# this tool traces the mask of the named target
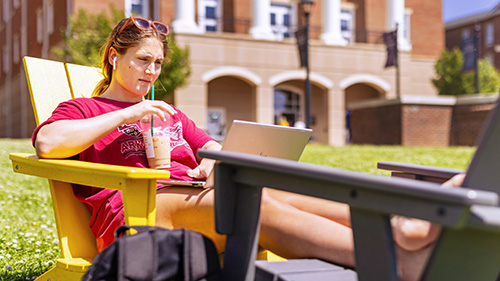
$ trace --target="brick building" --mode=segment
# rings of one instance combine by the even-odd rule
[[[34,125],[21,59],[24,55],[56,59],[50,51],[53,46],[63,44],[59,30],[66,28],[69,16],[81,8],[89,12],[106,11],[111,3],[129,15],[133,12],[143,16],[170,24],[180,46],[189,46],[192,71],[189,85],[177,90],[171,100],[200,126],[216,137],[222,137],[232,119],[243,119],[274,124],[283,114],[292,123],[304,120],[304,88],[305,70],[300,66],[294,32],[305,21],[297,0],[52,0],[3,0],[0,10],[0,44],[2,48],[0,59],[0,137],[29,137]],[[346,108],[355,102],[392,99],[396,98],[395,68],[385,68],[386,51],[381,38],[383,32],[392,31],[398,23],[401,73],[401,96],[433,96],[437,94],[430,81],[434,74],[433,66],[444,46],[444,27],[441,17],[441,1],[429,0],[316,0],[311,15],[310,63],[312,87],[311,112],[315,140],[332,145],[343,145],[345,141],[345,124]]]
[[[448,22],[445,25],[446,48],[450,50],[454,48],[463,49],[463,42],[476,34],[478,41],[478,52],[479,58],[486,58],[498,69],[500,69],[500,3],[491,10]]]

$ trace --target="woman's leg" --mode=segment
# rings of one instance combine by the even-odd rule
[[[311,206],[310,210],[315,210],[319,213],[324,213],[325,217],[312,212],[306,211],[309,207],[304,206],[305,211],[290,204],[290,201],[284,201],[284,199],[295,201],[298,205],[306,205],[307,202],[301,202],[300,196],[305,201],[311,201],[310,204],[317,203],[315,198],[298,195],[290,196],[284,194],[276,193],[268,188],[263,190],[261,209],[261,234],[259,242],[261,246],[274,252],[279,255],[289,258],[318,258],[345,265],[354,266],[353,241],[351,228],[326,217],[327,210]],[[337,203],[331,202],[334,209],[341,205]],[[322,204],[327,205],[325,200]],[[334,213],[333,217],[338,217]],[[300,198],[293,198],[295,196]]]
[[[217,233],[215,229],[213,189],[188,188],[184,187],[169,187],[158,190],[156,198],[157,203],[156,212],[156,225],[161,227],[170,228],[170,229],[183,227],[197,231],[212,239],[219,252],[223,252],[225,243],[225,236]]]
[[[307,196],[297,194],[273,189],[266,188],[262,191],[270,197],[278,201],[289,205],[305,212],[317,215],[336,222],[350,227],[351,223],[350,220],[350,211],[349,206],[345,204],[323,199]]]
[[[286,195],[276,196],[281,193],[268,192],[266,188],[263,193],[261,205],[261,227],[259,243],[264,247],[278,254],[289,258],[298,257],[315,257],[350,266],[354,266],[352,234],[350,228],[327,218],[297,208],[282,200],[286,199]],[[200,189],[180,187],[170,187],[159,190],[157,194],[157,225],[168,228],[185,227],[199,232],[211,238],[221,252],[225,244],[224,235],[216,234],[213,209],[213,189]],[[311,200],[311,204],[316,203],[315,198],[296,195],[288,197],[296,201],[300,204],[307,204],[294,196],[304,197],[304,201]],[[330,204],[335,208],[343,205],[334,202]],[[335,211],[331,211],[331,216],[335,216]],[[328,200],[320,203],[327,205]],[[271,193],[279,198],[274,198]]]
[[[260,245],[278,254],[288,258],[319,258],[343,265],[354,266],[354,260],[352,232],[346,221],[349,216],[347,205],[300,195],[275,191],[270,189],[264,189],[261,204],[261,220]],[[216,233],[215,228],[213,208],[213,189],[196,189],[171,187],[160,190],[157,196],[157,225],[169,228],[184,227],[198,231],[211,238],[219,250],[223,251],[225,241],[224,236]],[[405,279],[410,280],[419,275],[428,257],[432,245],[423,248],[405,249],[398,246],[397,250],[400,269]],[[404,222],[404,218],[398,217],[399,222]],[[428,245],[433,241],[429,241],[424,244]],[[398,228],[398,224],[392,226]]]

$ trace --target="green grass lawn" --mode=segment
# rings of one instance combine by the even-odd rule
[[[0,171],[2,176],[0,180],[0,280],[32,280],[37,276],[49,269],[54,263],[58,256],[58,242],[47,180],[13,173],[8,155],[11,152],[34,152],[29,140],[10,140],[0,139]],[[390,172],[377,170],[376,165],[377,161],[388,161],[412,163],[460,169],[466,169],[475,148],[465,147],[439,148],[404,148],[396,146],[349,146],[336,148],[323,145],[309,144],[306,149],[300,161],[339,168],[388,176]]]

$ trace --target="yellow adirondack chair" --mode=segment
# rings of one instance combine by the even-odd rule
[[[155,225],[156,191],[156,179],[161,178],[167,178],[171,175],[166,171],[100,164],[71,160],[39,159],[34,155],[22,153],[11,153],[10,158],[15,172],[47,178],[49,182],[61,252],[61,258],[57,260],[55,267],[42,275],[36,280],[80,280],[86,270],[90,265],[97,252],[95,239],[89,227],[90,215],[84,205],[74,197],[72,190],[72,184],[79,184],[121,190],[123,195],[125,218],[126,224],[137,225]],[[60,102],[77,97],[89,97],[102,76],[97,68],[30,57],[25,57],[23,60],[31,97],[36,123],[39,124],[49,118],[52,112]],[[264,249],[260,249],[256,258],[272,261],[278,261],[284,259]]]
[[[79,184],[121,190],[124,204],[125,220],[127,224],[138,225],[155,225],[156,189],[156,178],[167,178],[171,175],[166,171],[100,164],[71,160],[38,159],[35,155],[12,153],[10,157],[15,172],[48,178],[56,221],[61,253],[61,258],[57,260],[55,267],[42,275],[36,280],[80,280],[86,270],[97,253],[95,239],[89,228],[90,215],[84,205],[74,197],[70,184]],[[59,103],[77,96],[85,96],[90,95],[92,86],[96,84],[101,76],[95,69],[69,64],[65,67],[64,63],[28,57],[23,59],[37,125],[48,118]]]

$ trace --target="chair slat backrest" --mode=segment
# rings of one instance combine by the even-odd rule
[[[90,215],[84,204],[77,200],[73,193],[71,184],[57,181],[49,180],[52,199],[61,252],[61,258],[65,259],[80,258],[86,258],[90,260],[97,254],[95,239],[89,227]],[[71,99],[72,96],[64,63],[43,59],[28,57],[24,57],[23,59],[33,107],[37,125],[48,119],[53,111],[59,103]]]
[[[70,88],[74,98],[83,97],[90,97],[95,87],[98,83],[103,77],[101,70],[97,68],[93,67],[86,66],[68,63],[66,63],[66,70]]]
[[[71,99],[72,97],[64,65],[65,63],[30,57],[24,57],[23,59],[26,75],[31,97],[32,104],[37,125],[47,120],[60,102]]]

